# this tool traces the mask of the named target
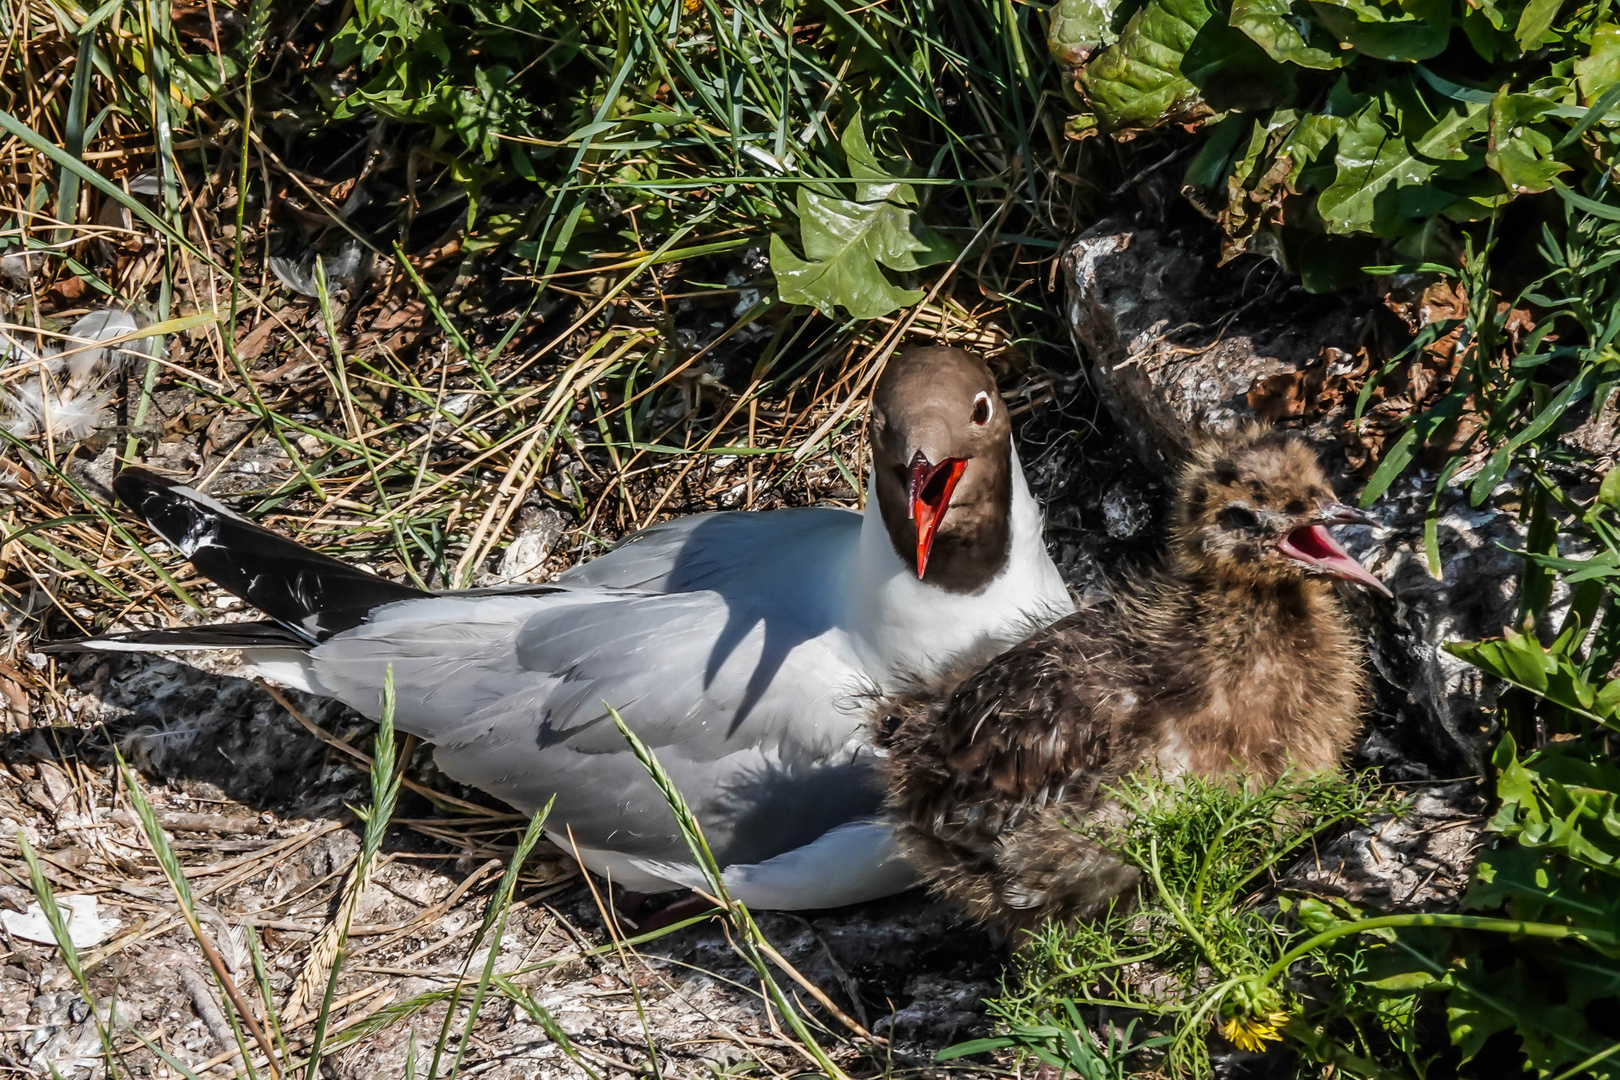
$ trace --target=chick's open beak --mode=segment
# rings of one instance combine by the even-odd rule
[[[952,493],[966,467],[966,460],[947,458],[937,464],[931,464],[919,450],[913,457],[909,475],[908,514],[916,523],[917,534],[916,567],[919,579],[923,578],[937,529],[949,504]]]
[[[1324,504],[1319,521],[1290,530],[1278,543],[1278,549],[1285,555],[1315,570],[1374,589],[1387,597],[1394,597],[1388,587],[1346,552],[1329,533],[1327,526],[1338,524],[1376,524],[1375,520],[1361,511],[1342,503]]]
[[[1350,524],[1376,526],[1381,523],[1366,511],[1341,502],[1325,502],[1320,504],[1320,523],[1327,525],[1346,525]]]

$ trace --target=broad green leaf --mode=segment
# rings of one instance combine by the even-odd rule
[[[1541,821],[1533,774],[1518,760],[1516,743],[1511,733],[1504,731],[1498,744],[1492,755],[1492,765],[1497,774],[1497,794],[1503,812],[1512,815],[1523,813],[1531,815],[1531,821]],[[1468,658],[1461,653],[1456,654]]]
[[[1204,0],[1152,0],[1129,19],[1119,39],[1096,56],[1084,70],[1080,82],[1101,126],[1109,130],[1140,126],[1150,128],[1176,116],[1199,112],[1202,103],[1198,87],[1183,73],[1183,59],[1199,32],[1214,13]]]
[[[1480,642],[1463,642],[1447,643],[1445,647],[1449,652],[1497,677],[1539,693],[1547,689],[1547,668],[1537,642],[1533,647],[1529,644],[1535,640],[1511,632],[1507,638]]]
[[[1410,970],[1367,981],[1367,985],[1383,990],[1416,993],[1432,988],[1439,984],[1439,979],[1428,969],[1421,967],[1415,967]]]
[[[770,264],[784,302],[815,307],[831,318],[840,306],[857,319],[877,318],[922,299],[922,291],[896,286],[882,268],[905,273],[952,257],[948,245],[921,223],[916,214],[917,200],[913,187],[889,175],[873,155],[857,117],[846,128],[841,143],[856,191],[855,201],[801,186],[796,200],[804,258],[796,254],[778,234],[771,237]]]
[[[1341,48],[1339,42],[1313,17],[1307,0],[1234,0],[1230,14],[1231,25],[1248,35],[1273,59],[1315,69],[1334,69],[1342,66],[1355,56],[1354,51]]]
[[[1207,0],[1151,0],[1128,20],[1119,40],[1096,56],[1082,73],[1080,84],[1104,131],[1157,126],[1170,121],[1197,119],[1227,109],[1250,110],[1283,105],[1294,93],[1294,74],[1288,66],[1277,63],[1247,36],[1232,28]]]
[[[1300,899],[1297,905],[1296,918],[1301,926],[1313,933],[1320,933],[1334,929],[1344,924],[1346,920],[1331,907],[1320,899],[1308,896]]]
[[[1244,136],[1250,127],[1245,116],[1233,114],[1220,121],[1207,134],[1199,151],[1188,165],[1183,181],[1184,193],[1189,189],[1214,191],[1218,187],[1224,190],[1226,178],[1232,167],[1232,156],[1244,143]]]
[[[1605,475],[1599,489],[1597,498],[1599,503],[1616,510],[1620,510],[1620,464],[1610,468]]]
[[[1609,681],[1595,694],[1592,710],[1598,715],[1612,719],[1620,709],[1620,677]],[[1620,831],[1615,834],[1620,837]]]
[[[1313,0],[1311,6],[1327,30],[1341,41],[1370,56],[1385,60],[1408,62],[1430,59],[1444,51],[1449,39],[1452,21],[1449,0],[1407,0],[1397,3],[1381,4],[1356,0]]]
[[[1516,12],[1505,12],[1491,0],[1478,0],[1473,4],[1464,5],[1457,21],[1477,54],[1488,62],[1503,58],[1516,58],[1519,52],[1511,32],[1511,23],[1516,17]]]
[[[887,280],[879,265],[896,270],[918,269],[916,254],[930,250],[909,231],[914,208],[901,200],[860,203],[819,195],[802,188],[797,201],[801,236],[807,258],[801,260],[777,234],[771,237],[769,259],[782,298],[786,303],[814,306],[831,318],[841,306],[857,319],[877,318],[921,300],[922,290],[902,288]]]
[[[1052,10],[1048,46],[1053,56],[1064,63],[1080,65],[1099,48],[1113,44],[1119,37],[1113,26],[1115,15],[1127,0],[1061,0]]]
[[[1408,223],[1396,198],[1403,189],[1415,188],[1429,180],[1443,161],[1466,159],[1463,141],[1486,128],[1490,111],[1481,104],[1448,101],[1417,122],[1426,125],[1413,132],[1407,124],[1423,114],[1422,105],[1405,102],[1406,94],[1389,92],[1372,96],[1340,129],[1336,160],[1338,170],[1335,180],[1319,198],[1318,208],[1330,232],[1347,234],[1365,231],[1392,238],[1404,231]]]
[[[1521,14],[1515,30],[1515,39],[1522,51],[1529,52],[1539,48],[1544,41],[1564,0],[1529,0]]]
[[[844,153],[850,176],[856,181],[856,201],[867,202],[886,198],[897,180],[876,157],[864,135],[864,123],[857,113],[846,127],[840,139],[840,146]],[[909,185],[905,186],[908,193],[912,191]]]
[[[1620,83],[1620,25],[1604,22],[1591,31],[1588,55],[1575,60],[1574,68],[1582,102],[1589,105],[1611,87]]]
[[[1563,637],[1550,649],[1544,648],[1535,636],[1509,631],[1502,639],[1478,642],[1457,642],[1444,645],[1447,651],[1499,678],[1528,690],[1556,704],[1604,725],[1620,730],[1614,718],[1613,704],[1620,701],[1620,693],[1611,698],[1609,686],[1597,687],[1585,675],[1576,659],[1568,653],[1577,639],[1573,634]]]
[[[1507,908],[1515,917],[1542,922],[1550,917],[1589,916],[1595,913],[1591,905],[1581,902],[1578,887],[1566,891],[1551,854],[1513,844],[1501,846],[1480,856],[1463,907],[1474,910]]]
[[[1538,640],[1532,635],[1508,631],[1500,647],[1500,656],[1507,669],[1507,676],[1522,685],[1539,692],[1547,690],[1550,665],[1547,657]]]
[[[1458,1047],[1465,1062],[1477,1055],[1491,1035],[1511,1029],[1514,1021],[1500,1010],[1479,1007],[1472,999],[1454,994],[1448,998],[1447,1014],[1449,1034],[1454,1045]]]
[[[1503,5],[1493,0],[1473,0],[1468,7],[1478,11],[1488,24],[1498,30],[1504,30],[1516,21],[1516,10],[1514,6],[1515,0],[1506,0],[1508,10],[1504,11]]]
[[[1585,971],[1596,968],[1601,973],[1590,993],[1593,998],[1613,995],[1613,964],[1597,967],[1568,952],[1552,949],[1520,949],[1511,965],[1486,964],[1480,955],[1468,955],[1454,967],[1449,977],[1454,987],[1446,1002],[1451,1035],[1465,1061],[1481,1053],[1489,1036],[1505,1030],[1517,1033],[1530,1068],[1525,1074],[1551,1078],[1563,1075],[1568,1067],[1590,1060],[1590,1067],[1569,1069],[1567,1076],[1608,1080],[1620,1073],[1616,1055],[1603,1053],[1614,1044],[1596,1030],[1585,1009],[1587,994],[1575,992]],[[1594,1007],[1593,1020],[1601,1007]]]
[[[1290,131],[1278,150],[1278,157],[1287,156],[1293,164],[1287,179],[1289,184],[1296,187],[1301,185],[1304,170],[1316,163],[1323,151],[1334,139],[1343,125],[1343,118],[1320,112],[1311,112],[1303,114],[1298,122]]]
[[[1490,111],[1490,141],[1485,161],[1502,179],[1508,190],[1517,195],[1535,193],[1548,190],[1557,176],[1569,170],[1569,166],[1553,158],[1554,145],[1550,133],[1536,125],[1556,103],[1534,95],[1500,92],[1492,100]]]

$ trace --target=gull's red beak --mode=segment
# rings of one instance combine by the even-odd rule
[[[908,514],[916,523],[917,537],[916,566],[919,579],[923,578],[937,529],[948,505],[952,494],[966,466],[966,460],[948,458],[936,465],[930,463],[919,450],[913,458],[910,470],[908,498]]]
[[[1283,554],[1316,570],[1375,589],[1387,597],[1393,597],[1392,592],[1377,578],[1346,552],[1333,538],[1323,523],[1317,523],[1294,528],[1276,545]],[[1327,520],[1336,523],[1347,523],[1351,520],[1366,521],[1364,516],[1353,519],[1342,516],[1329,516]]]

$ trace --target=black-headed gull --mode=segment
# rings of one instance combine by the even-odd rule
[[[959,350],[926,347],[891,358],[874,392],[870,414],[872,469],[865,512],[823,507],[700,514],[652,526],[548,585],[430,594],[365,573],[253,525],[208,496],[142,469],[127,468],[114,483],[119,497],[206,576],[268,614],[271,621],[95,638],[72,646],[111,649],[241,648],[245,662],[273,681],[336,698],[375,717],[387,669],[394,668],[397,727],[432,742],[443,771],[529,812],[557,796],[547,832],[562,847],[625,889],[647,892],[704,885],[666,804],[610,719],[609,704],[657,755],[699,818],[733,895],[754,908],[798,909],[837,906],[900,892],[916,882],[883,821],[866,721],[872,702],[975,657],[987,658],[1074,607],[1044,544],[1042,515],[1026,484],[991,372],[979,358]]]

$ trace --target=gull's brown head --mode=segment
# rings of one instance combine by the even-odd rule
[[[1391,595],[1387,587],[1346,552],[1329,532],[1330,526],[1373,523],[1367,515],[1337,499],[1314,452],[1300,439],[1276,430],[1253,426],[1198,443],[1180,478],[1174,511],[1173,554],[1183,568],[1224,580],[1261,586],[1280,586],[1319,576],[1337,577]]]
[[[993,375],[981,358],[959,349],[918,347],[891,357],[873,393],[869,425],[874,481],[880,510],[896,556],[925,582],[956,592],[975,592],[994,578],[1006,561],[1010,536],[1011,478],[1011,429],[1006,407],[998,395]]]

